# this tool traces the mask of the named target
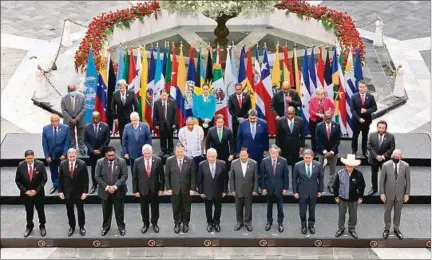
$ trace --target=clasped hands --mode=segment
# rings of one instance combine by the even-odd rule
[[[265,189],[262,190],[262,195],[267,195],[267,190]],[[287,190],[283,189],[282,192],[282,193],[284,196],[287,192]]]

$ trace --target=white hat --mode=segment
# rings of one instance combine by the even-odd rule
[[[361,161],[359,160],[354,159],[356,158],[354,154],[348,154],[346,160],[345,158],[341,158],[341,162],[346,165],[349,166],[355,167],[356,166],[360,165]]]

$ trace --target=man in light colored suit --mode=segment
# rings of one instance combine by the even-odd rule
[[[257,196],[258,186],[258,167],[257,162],[249,157],[247,148],[241,148],[239,155],[240,158],[232,162],[229,177],[229,184],[232,195],[235,199],[237,224],[234,229],[236,231],[240,230],[244,224],[250,233],[253,229],[251,224],[252,218],[252,204],[253,196]]]
[[[85,112],[85,99],[84,95],[78,92],[75,85],[71,84],[68,87],[68,94],[62,97],[61,102],[61,108],[63,116],[63,123],[69,126],[70,137],[72,144],[73,148],[77,149],[77,144],[76,140],[75,133],[77,134],[78,143],[78,147],[81,155],[85,155],[84,131],[86,123],[84,118]]]
[[[387,239],[389,235],[389,231],[391,224],[391,212],[394,208],[394,215],[393,222],[394,232],[399,239],[403,239],[403,236],[399,229],[401,214],[403,203],[409,202],[410,188],[411,184],[410,179],[410,168],[409,164],[401,160],[402,156],[401,150],[397,149],[393,151],[392,156],[391,155],[392,160],[383,164],[380,176],[379,188],[381,196],[381,200],[383,201],[385,208],[384,220],[385,224],[385,229],[383,233],[384,239]]]
[[[314,226],[315,222],[315,208],[317,200],[322,195],[324,184],[323,168],[319,162],[313,160],[313,151],[309,149],[305,149],[303,157],[303,161],[296,163],[293,174],[292,185],[294,197],[299,200],[299,205],[301,224],[301,230],[303,234],[307,234],[307,226],[311,234],[315,234],[315,230]],[[307,209],[309,210],[308,225],[306,223],[306,213]]]

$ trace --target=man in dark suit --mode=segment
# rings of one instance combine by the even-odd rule
[[[122,140],[123,132],[126,124],[130,123],[130,113],[138,111],[138,104],[135,93],[133,91],[127,90],[127,85],[126,80],[122,79],[117,82],[119,90],[114,93],[112,98],[111,105],[111,110],[115,125],[117,125],[119,129],[120,137],[121,142]]]
[[[387,132],[387,125],[386,121],[379,121],[377,124],[377,132],[371,133],[369,137],[367,145],[368,149],[369,155],[368,161],[371,166],[371,183],[372,187],[368,194],[370,196],[374,194],[378,191],[378,172],[382,167],[383,163],[391,159],[391,156],[395,148],[395,139],[393,134]]]
[[[104,149],[109,145],[110,139],[110,133],[109,126],[105,123],[100,121],[100,114],[97,110],[92,113],[92,123],[87,124],[85,128],[84,135],[84,141],[87,148],[87,152],[89,157],[89,163],[91,167],[92,185],[90,192],[92,194],[96,191],[97,185],[95,178],[95,170],[96,164],[98,159],[104,157]]]
[[[174,233],[180,233],[180,224],[183,223],[183,232],[187,233],[189,229],[189,225],[191,210],[191,196],[195,194],[196,182],[196,167],[193,159],[184,155],[185,151],[184,147],[181,143],[177,143],[175,149],[175,155],[168,158],[165,167],[165,174],[166,188],[168,195],[171,195],[171,200],[173,211],[174,225]]]
[[[200,196],[205,200],[205,209],[207,221],[207,231],[212,233],[213,229],[217,232],[220,232],[221,201],[226,195],[228,191],[228,173],[225,162],[221,160],[217,160],[217,151],[213,148],[207,149],[207,160],[200,163],[198,171],[198,183]],[[215,208],[214,215],[212,213],[213,204]]]
[[[160,98],[154,102],[153,113],[153,123],[159,131],[160,137],[161,152],[160,156],[162,157],[165,153],[171,155],[173,151],[173,130],[176,128],[177,120],[176,104],[173,100],[168,98],[169,94],[167,90],[163,89],[161,92]]]
[[[372,113],[377,112],[377,105],[375,99],[373,95],[367,92],[367,86],[363,81],[359,81],[358,86],[359,92],[354,94],[351,99],[350,108],[354,125],[352,141],[352,153],[355,154],[357,153],[358,145],[358,137],[361,131],[362,133],[362,150],[363,154],[367,159],[367,145],[369,129],[372,122]]]
[[[149,126],[145,123],[140,121],[139,114],[136,112],[132,112],[130,116],[131,122],[125,126],[123,137],[122,148],[122,154],[126,160],[130,160],[131,174],[132,174],[135,159],[139,158],[142,154],[142,149],[143,145],[147,144],[152,145],[152,139],[151,132]]]
[[[301,100],[299,96],[295,90],[291,89],[290,83],[288,81],[284,81],[281,87],[281,90],[273,95],[272,100],[270,106],[271,111],[277,120],[278,120],[284,116],[289,106],[291,106],[295,108],[295,112],[297,109],[301,109],[302,105]]]
[[[236,217],[237,223],[234,229],[236,231],[240,230],[243,225],[245,225],[247,230],[251,233],[253,229],[251,224],[252,218],[252,204],[253,196],[256,196],[258,191],[258,166],[256,161],[252,159],[249,159],[248,150],[247,148],[241,148],[239,155],[240,158],[233,161],[231,165],[229,176],[229,183],[231,194],[235,198],[236,212]]]
[[[248,93],[243,92],[243,88],[241,83],[235,83],[235,92],[229,97],[227,105],[229,110],[229,112],[232,118],[232,123],[233,137],[235,142],[237,137],[237,132],[239,125],[239,123],[243,120],[248,116],[248,112],[252,107],[250,96]]]
[[[311,234],[315,234],[315,230],[314,226],[315,222],[315,209],[317,198],[320,198],[322,194],[324,186],[324,179],[323,170],[320,163],[313,160],[313,151],[309,149],[305,149],[303,157],[303,161],[296,163],[293,174],[292,185],[294,197],[299,200],[299,207],[301,223],[301,230],[303,234],[307,233],[307,226]],[[309,212],[308,223],[306,223],[306,216],[307,208]]]
[[[26,150],[24,155],[26,160],[20,162],[18,165],[15,178],[15,182],[20,191],[20,198],[25,206],[27,223],[24,237],[28,237],[32,232],[34,225],[33,220],[34,210],[35,206],[38,214],[40,233],[43,238],[46,234],[46,230],[45,225],[46,221],[44,207],[44,200],[45,194],[44,187],[47,181],[47,175],[44,164],[38,160],[34,160],[34,152],[31,150]]]
[[[116,156],[114,147],[110,146],[106,148],[105,154],[105,158],[102,158],[97,161],[95,177],[98,184],[98,195],[101,199],[103,214],[103,222],[101,234],[104,237],[110,229],[111,225],[113,206],[115,214],[116,220],[120,235],[124,236],[126,232],[125,230],[124,215],[124,198],[127,192],[127,188],[126,181],[128,177],[128,172],[127,165],[125,160]]]
[[[51,195],[58,190],[58,168],[62,160],[66,159],[67,152],[71,145],[69,130],[69,128],[67,125],[59,123],[60,119],[59,115],[53,114],[50,119],[51,120],[51,124],[44,126],[42,134],[42,144],[44,155],[49,165],[51,174],[51,180],[53,184],[53,188],[49,191]]]
[[[218,114],[215,118],[216,126],[211,128],[210,129],[206,137],[206,149],[214,148],[217,152],[217,159],[223,160],[226,164],[228,168],[229,163],[233,160],[235,151],[234,143],[233,134],[230,128],[224,126],[224,117],[222,114]]]
[[[270,230],[272,225],[273,219],[272,215],[273,211],[273,203],[276,202],[277,204],[278,215],[277,219],[278,225],[278,231],[282,233],[284,229],[283,224],[284,215],[283,210],[283,195],[285,195],[288,190],[289,184],[289,173],[287,161],[283,158],[279,156],[280,148],[276,145],[272,145],[270,149],[270,156],[263,159],[260,169],[260,174],[263,180],[262,179],[263,190],[262,194],[267,196],[267,223],[265,228],[266,232]]]
[[[163,163],[161,157],[153,156],[151,145],[147,144],[142,147],[142,152],[143,156],[136,159],[134,164],[132,184],[133,186],[133,192],[135,196],[140,199],[141,211],[142,220],[144,224],[141,230],[143,234],[147,232],[150,223],[149,212],[149,204],[151,204],[151,221],[154,232],[159,233],[158,221],[159,217],[159,200],[158,196],[162,195],[165,187],[164,172]]]
[[[332,186],[334,181],[336,171],[336,167],[338,156],[338,148],[340,144],[340,140],[342,135],[339,123],[332,122],[333,115],[331,110],[324,113],[324,121],[318,124],[316,128],[316,134],[315,134],[317,146],[317,150],[319,154],[319,159],[324,172],[327,165],[329,166],[329,182],[327,186],[329,192],[333,194]]]
[[[87,166],[84,161],[77,159],[77,151],[73,148],[69,148],[67,156],[68,159],[61,162],[59,173],[59,197],[65,201],[70,228],[68,232],[68,237],[72,236],[75,230],[76,224],[74,209],[74,204],[76,205],[78,216],[78,222],[80,229],[80,235],[85,237],[86,231],[84,227],[85,223],[84,201],[87,197],[89,180]]]
[[[291,165],[292,171],[293,171],[295,163],[299,162],[299,153],[303,152],[305,145],[304,124],[302,118],[296,116],[296,112],[294,107],[290,106],[287,110],[286,116],[283,116],[277,123],[276,143],[280,147],[282,152],[282,156],[286,159],[289,165]]]

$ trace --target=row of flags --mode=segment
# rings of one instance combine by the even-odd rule
[[[95,110],[100,111],[102,121],[109,123],[112,127],[113,134],[117,131],[112,123],[111,112],[108,108],[113,94],[117,87],[116,83],[121,79],[127,80],[128,89],[134,91],[139,104],[139,113],[142,121],[152,126],[152,113],[154,101],[158,99],[162,89],[166,89],[177,105],[178,127],[184,127],[186,117],[196,115],[197,108],[194,101],[198,96],[202,95],[202,87],[205,83],[209,85],[216,99],[216,114],[222,114],[227,118],[226,125],[231,126],[231,117],[228,111],[227,104],[229,94],[234,93],[234,86],[237,82],[241,83],[245,91],[251,95],[252,105],[258,112],[258,116],[268,122],[268,128],[270,135],[276,135],[276,124],[275,119],[270,110],[270,105],[274,91],[274,87],[279,88],[282,82],[289,81],[291,85],[299,94],[302,100],[302,107],[298,113],[305,121],[305,135],[309,134],[309,100],[315,96],[315,91],[319,86],[325,89],[326,96],[333,100],[336,108],[334,120],[341,124],[343,135],[352,136],[352,117],[349,109],[349,105],[352,95],[358,92],[357,82],[363,79],[359,48],[353,55],[353,50],[349,50],[345,66],[343,54],[337,47],[333,48],[333,58],[328,50],[324,61],[323,56],[323,50],[320,46],[317,61],[312,47],[305,47],[302,65],[299,67],[295,47],[293,51],[293,56],[289,58],[287,45],[282,48],[283,59],[279,62],[274,62],[272,70],[270,66],[267,48],[243,48],[241,50],[238,71],[233,47],[226,48],[225,71],[222,70],[222,49],[212,50],[208,47],[206,64],[203,55],[203,48],[199,50],[195,66],[194,48],[190,46],[187,70],[182,45],[179,49],[178,57],[174,45],[170,48],[151,48],[149,58],[145,49],[139,47],[135,58],[132,48],[119,47],[119,57],[117,71],[115,75],[112,58],[108,52],[108,57],[102,57],[101,69],[97,72],[92,49],[89,55],[84,93],[86,97],[86,123],[91,122],[91,113]],[[280,60],[279,48],[277,45],[274,60]],[[252,53],[255,49],[254,60]]]

